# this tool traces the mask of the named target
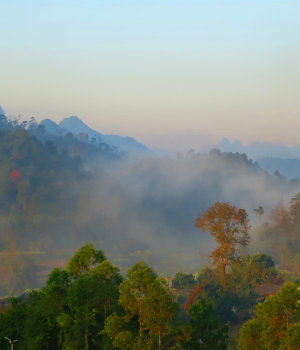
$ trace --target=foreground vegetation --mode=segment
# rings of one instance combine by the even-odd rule
[[[170,288],[166,278],[161,277],[143,261],[139,261],[127,270],[125,277],[120,274],[120,269],[107,261],[104,251],[95,249],[90,242],[79,249],[64,268],[55,268],[50,274],[44,288],[30,292],[25,301],[18,298],[9,298],[3,306],[0,316],[0,345],[5,346],[5,337],[17,338],[19,349],[126,349],[130,350],[179,349],[212,349],[226,350],[228,345],[239,350],[249,350],[255,348],[299,350],[300,298],[299,281],[283,283],[288,277],[277,270],[271,257],[263,254],[243,255],[243,249],[250,243],[248,217],[245,210],[236,208],[228,203],[216,203],[197,218],[195,225],[204,232],[208,231],[218,244],[209,256],[212,260],[211,267],[201,270],[196,279],[192,276],[177,272]],[[264,283],[283,286],[276,295],[265,298],[255,292],[255,287]],[[236,342],[231,342],[228,335],[229,325],[243,325]],[[176,290],[192,288],[188,298],[180,295],[180,291],[176,293]]]
[[[147,350],[162,349],[227,349],[229,325],[246,321],[238,338],[238,349],[243,350],[264,348],[298,350],[299,341],[300,307],[298,302],[300,294],[295,283],[287,282],[275,296],[267,297],[264,302],[251,287],[251,280],[248,275],[248,283],[244,280],[238,283],[236,279],[243,273],[252,270],[251,276],[262,281],[266,278],[273,278],[276,274],[270,258],[266,256],[248,256],[243,259],[243,266],[240,272],[233,270],[226,279],[227,283],[223,284],[223,277],[218,280],[217,267],[209,272],[212,277],[206,282],[208,271],[204,270],[199,274],[198,285],[203,286],[202,293],[196,288],[197,294],[186,311],[180,303],[180,299],[169,286],[165,278],[159,277],[145,262],[141,261],[132,266],[123,278],[119,273],[119,269],[107,261],[103,251],[96,250],[91,244],[86,244],[77,251],[65,268],[55,268],[48,277],[45,287],[29,292],[25,300],[14,297],[10,298],[2,308],[0,315],[0,346],[4,349],[7,344],[5,337],[18,340],[15,349],[49,350],[64,349],[143,349]],[[177,280],[184,279],[182,274],[177,274]],[[250,316],[255,306],[255,317]]]

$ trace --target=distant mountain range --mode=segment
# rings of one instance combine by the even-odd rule
[[[280,175],[285,177],[288,180],[296,179],[300,179],[300,159],[298,158],[291,159],[269,158],[261,158],[263,159],[258,159],[257,161],[260,167],[265,170],[271,175],[272,175],[277,171],[278,171]]]
[[[50,135],[65,135],[68,133],[72,133],[75,137],[79,137],[79,133],[80,134],[84,133],[88,135],[88,141],[90,142],[94,138],[96,143],[100,140],[108,145],[117,147],[119,151],[127,151],[130,155],[139,157],[154,156],[156,155],[145,146],[137,141],[131,137],[125,136],[127,137],[116,135],[105,135],[98,132],[92,129],[76,116],[72,116],[64,119],[58,124],[49,119],[42,120],[40,125],[44,125],[46,133]]]
[[[300,157],[300,146],[297,146],[290,148],[281,143],[272,144],[271,142],[253,142],[248,146],[244,146],[241,142],[237,140],[231,143],[227,138],[223,138],[219,143],[213,146],[204,146],[201,151],[208,153],[210,149],[214,148],[218,148],[221,152],[244,153],[251,159],[255,161],[256,160],[267,157],[274,158],[289,159],[296,158]]]

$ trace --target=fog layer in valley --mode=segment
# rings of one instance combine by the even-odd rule
[[[207,234],[197,231],[194,226],[195,219],[202,212],[206,210],[216,202],[229,202],[239,208],[245,209],[249,215],[251,225],[258,225],[258,215],[252,211],[259,206],[263,206],[265,210],[263,219],[267,219],[271,209],[282,197],[286,204],[298,192],[298,184],[290,183],[279,177],[271,177],[250,161],[244,155],[222,154],[215,150],[207,157],[190,153],[185,156],[179,155],[176,160],[155,158],[147,158],[137,163],[125,165],[113,174],[103,174],[96,175],[94,185],[85,193],[85,197],[79,198],[79,212],[84,213],[83,217],[77,216],[77,225],[81,226],[83,230],[89,228],[84,237],[77,237],[85,240],[89,239],[89,231],[94,236],[91,241],[99,241],[106,250],[114,252],[127,253],[137,250],[147,250],[170,252],[188,251],[192,254],[209,251],[212,243]]]
[[[145,260],[162,275],[172,276],[176,270],[196,272],[208,260],[202,254],[209,253],[214,243],[207,233],[198,232],[193,225],[197,216],[216,202],[228,202],[247,211],[252,226],[258,225],[258,215],[252,211],[260,206],[264,207],[265,212],[263,220],[267,219],[268,214],[281,198],[286,203],[299,192],[298,181],[287,182],[282,176],[270,176],[243,154],[222,153],[215,149],[203,155],[190,151],[185,155],[178,153],[176,159],[150,157],[134,162],[102,143],[92,145],[76,140],[71,134],[41,142],[36,138],[39,130],[30,134],[20,127],[11,125],[11,130],[3,129],[0,133],[0,147],[3,151],[0,172],[2,195],[0,199],[1,218],[0,222],[1,246],[0,266],[3,271],[3,291],[18,291],[43,285],[47,275],[54,266],[63,266],[78,247],[89,241],[99,249],[103,249],[111,261],[120,267],[122,273],[137,260]],[[4,266],[10,266],[9,272]]]

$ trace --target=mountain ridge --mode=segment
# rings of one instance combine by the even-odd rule
[[[111,146],[117,147],[119,151],[125,151],[134,156],[140,157],[151,156],[155,156],[154,152],[149,149],[144,145],[133,138],[128,136],[110,135],[101,134],[101,133],[91,128],[86,124],[82,120],[76,116],[72,116],[64,119],[58,124],[50,119],[45,119],[40,122],[40,125],[44,125],[47,134],[60,135],[66,135],[67,133],[71,133],[78,138],[80,133],[87,133],[87,140],[94,138],[98,141],[103,142]]]

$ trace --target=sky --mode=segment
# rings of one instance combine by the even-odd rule
[[[8,115],[19,116],[26,120],[33,116],[39,121],[48,117],[56,122],[75,114],[91,127],[102,133],[131,136],[151,148],[176,149],[196,149],[205,144],[211,144],[226,136],[231,141],[238,139],[246,145],[253,141],[281,142],[289,146],[300,145],[300,19],[300,1],[186,0],[92,0],[88,1],[68,0],[52,1],[0,0],[1,25],[0,30],[0,105]]]

